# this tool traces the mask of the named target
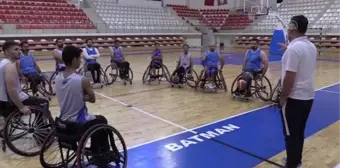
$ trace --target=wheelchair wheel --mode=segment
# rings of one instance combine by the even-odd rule
[[[53,88],[50,82],[44,77],[43,76],[43,81],[41,81],[41,82],[38,89],[39,92],[44,95],[45,94],[52,96],[56,95],[55,94],[53,90]]]
[[[110,85],[114,83],[118,77],[118,69],[117,67],[113,67],[110,63],[105,69],[104,73],[106,74],[108,78],[108,83],[106,84]]]
[[[170,79],[170,73],[166,65],[163,65],[162,71],[163,77],[165,77],[168,82],[172,81]]]
[[[39,154],[41,150],[41,146],[51,131],[53,126],[53,119],[45,114],[43,109],[38,107],[30,107],[32,113],[29,115],[23,115],[20,111],[16,111],[10,114],[7,119],[4,129],[4,139],[8,147],[15,153],[22,156],[35,156]],[[29,144],[24,144],[22,143],[29,141]]]
[[[150,80],[150,69],[151,71],[150,64],[145,71],[143,75],[142,80],[143,84],[146,84],[144,83]]]
[[[187,71],[185,77],[187,85],[191,87],[192,88],[194,88],[196,85],[197,80],[198,82],[198,76],[195,70],[192,69],[191,72],[190,76],[188,76],[189,74]]]
[[[92,127],[84,133],[80,141],[79,140],[79,145],[77,151],[77,165],[84,168],[90,165],[95,165],[98,167],[106,167],[109,163],[112,167],[119,168],[127,168],[127,150],[125,142],[121,135],[116,129],[109,125],[103,124],[99,124],[101,125],[96,125]],[[99,154],[95,154],[91,152],[89,145],[91,144],[87,144],[91,136],[98,131],[104,131],[108,134],[108,138],[110,149],[103,151]],[[121,146],[121,149],[117,145],[117,140]]]
[[[218,84],[217,84],[219,89],[223,89],[226,93],[228,90],[225,80],[224,76],[222,71],[218,71],[217,74],[216,78],[218,79],[216,79]]]
[[[65,150],[63,150],[62,143],[60,143],[56,135],[56,130],[53,130],[48,136],[42,146],[42,148],[40,154],[40,163],[42,167],[47,168],[59,168],[70,167],[69,165],[73,160],[74,162],[72,167],[75,167],[76,161],[76,150],[71,150],[73,149],[68,148]],[[51,156],[56,156],[53,158],[49,157]]]
[[[105,85],[110,85],[108,84],[109,82],[108,78],[105,72],[102,68],[100,68],[101,76],[102,80],[101,78],[102,84],[104,82]]]
[[[270,101],[272,93],[272,87],[270,82],[266,76],[263,76],[261,81],[258,81],[261,79],[256,79],[255,82],[255,87],[256,93],[261,100],[266,101]]]
[[[237,76],[235,80],[233,82],[231,88],[231,94],[233,95],[236,91],[237,87],[237,83],[242,77],[242,72],[241,74]]]
[[[59,72],[55,71],[51,76],[49,80],[49,82],[52,88],[56,88],[54,87],[55,85],[55,79]]]
[[[281,90],[281,81],[278,81],[278,82],[274,89],[273,90],[272,95],[271,93],[271,98],[270,98],[272,102],[277,103],[279,103],[280,94]]]

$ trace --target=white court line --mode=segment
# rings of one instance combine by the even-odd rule
[[[331,91],[327,90],[320,90],[320,91],[328,93],[339,94],[340,94],[340,92]]]
[[[210,125],[226,120],[240,116],[263,109],[267,107],[270,107],[272,104],[265,106],[247,111],[236,115],[230,116],[226,118],[222,119],[212,122],[199,126],[189,129],[185,127],[179,125],[168,120],[164,119],[145,111],[135,107],[130,107],[131,108],[137,111],[150,116],[157,119],[162,121],[179,128],[183,129],[185,131],[180,132],[170,135],[163,137],[150,141],[137,145],[130,147],[128,147],[128,150],[142,146],[155,142],[171,137],[185,133],[190,132],[194,134],[198,134],[197,133],[196,131],[192,131],[209,125]],[[102,94],[97,92],[94,92],[97,94],[108,99],[123,105],[127,107],[129,107],[129,106],[130,105],[113,98]],[[314,90],[316,91],[320,91],[328,87],[334,86],[340,83],[340,82],[338,82],[333,84]]]

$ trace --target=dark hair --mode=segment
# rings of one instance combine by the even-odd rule
[[[69,46],[64,47],[62,54],[62,60],[64,61],[65,65],[69,66],[72,65],[72,61],[76,58],[76,59],[80,58],[82,52],[83,51],[79,48],[71,45]]]
[[[90,42],[94,41],[91,39],[87,39],[86,38],[85,43],[88,43],[88,41],[92,41]]]
[[[63,39],[58,38],[55,40],[55,44],[56,44],[61,40]]]
[[[119,40],[114,40],[114,43],[119,43]]]
[[[183,49],[185,46],[189,48],[189,45],[187,44],[183,44]]]
[[[17,42],[13,41],[7,41],[3,44],[2,49],[4,51],[5,51],[14,46],[20,46]]]
[[[298,32],[304,35],[307,31],[309,22],[307,18],[308,17],[306,17],[303,15],[295,15],[297,16],[293,16],[291,19],[292,22],[293,20],[293,25],[294,23],[296,27]]]
[[[25,41],[21,41],[20,46],[21,47],[23,47],[24,44],[28,44],[28,42],[24,40]]]

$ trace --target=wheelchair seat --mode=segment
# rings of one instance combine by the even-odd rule
[[[81,129],[82,125],[74,122],[66,121],[62,121],[60,118],[56,117],[55,122],[56,131],[56,135],[59,139],[61,141],[65,141],[70,142],[68,141],[73,141],[75,142],[80,140],[81,136]]]

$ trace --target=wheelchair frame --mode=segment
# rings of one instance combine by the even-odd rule
[[[161,66],[163,67],[156,69],[156,74],[158,74],[153,77],[151,77],[151,67],[152,62],[151,61],[149,65],[143,74],[143,78],[142,79],[144,85],[147,81],[149,85],[153,80],[158,80],[158,84],[160,84],[160,81],[161,83],[163,76],[166,80],[166,81],[170,82],[171,81],[170,78],[170,76],[171,78],[170,73],[167,67],[167,66],[162,63]],[[160,76],[159,72],[161,68],[162,73]]]
[[[227,86],[225,82],[225,77],[224,79],[223,72],[219,70],[218,70],[215,76],[216,79],[215,80],[216,84],[215,82],[216,87],[215,91],[217,92],[217,90],[222,89],[226,92],[228,92],[228,90]],[[196,92],[198,88],[203,88],[204,90],[206,82],[207,81],[206,78],[207,78],[206,76],[205,69],[202,69],[199,77],[198,78],[197,82],[196,83],[195,90]]]
[[[10,121],[15,121],[19,122],[20,119],[21,121],[21,117],[24,116],[20,111],[16,110],[15,110],[6,118],[6,122],[4,127],[1,131],[3,135],[2,144],[2,149],[4,153],[7,150],[6,145],[13,152],[21,156],[26,156],[30,157],[31,156],[36,156],[40,154],[41,148],[40,147],[38,151],[29,152],[19,149],[13,144],[12,143],[13,140],[17,140],[29,133],[35,132],[34,126],[30,124],[29,123],[29,128],[25,128],[27,129],[25,134],[19,133],[20,136],[14,138],[9,135],[16,131],[16,129],[9,129],[14,126],[13,125],[14,123]],[[51,128],[51,131],[52,130],[54,126],[54,122],[52,118],[50,113],[46,114],[48,111],[44,110],[44,108],[36,106],[30,106],[29,108],[31,109],[32,113],[36,115],[37,118],[37,114],[41,113],[42,117],[46,117],[44,118],[50,122],[46,125],[49,126],[43,129],[46,129]],[[22,122],[21,126],[27,126],[27,124],[23,123]],[[30,119],[32,114],[30,114],[29,117]],[[45,142],[43,141],[40,143],[42,144]],[[45,145],[49,145],[51,144],[47,144]],[[46,136],[47,139],[47,136],[49,133]]]
[[[40,155],[40,161],[41,165],[45,168],[54,168],[56,167],[65,168],[69,167],[69,164],[73,162],[73,167],[77,166],[79,168],[85,168],[83,160],[84,158],[84,153],[87,154],[91,151],[86,147],[86,143],[96,131],[100,130],[100,129],[104,130],[108,130],[111,132],[108,135],[110,139],[109,142],[111,148],[115,147],[116,151],[114,151],[116,155],[114,157],[116,165],[122,163],[122,168],[127,168],[127,160],[128,158],[126,145],[124,140],[121,134],[113,127],[109,125],[105,124],[99,124],[91,127],[83,133],[83,135],[80,134],[71,136],[67,134],[63,133],[58,133],[57,129],[54,129],[48,136],[43,145]],[[53,144],[53,141],[57,141],[58,147],[60,151],[61,155],[61,162],[54,164],[50,164],[45,161],[44,154],[49,147],[49,143]],[[118,137],[123,147],[123,151],[118,151],[117,147],[111,142],[115,140],[112,133],[116,134],[116,138]],[[60,126],[59,129],[63,130],[69,129],[70,125],[68,125],[64,122],[61,122],[63,126]],[[67,149],[66,158],[64,158],[63,154],[63,149]],[[76,126],[75,122],[72,126],[77,129],[80,129],[80,126]],[[59,123],[56,118],[56,128],[58,127]],[[123,160],[121,160],[122,154],[124,155]],[[71,150],[74,152],[70,155]],[[116,161],[119,160],[119,163]],[[100,157],[104,157],[104,155]]]
[[[279,103],[279,101],[282,87],[281,89],[281,79],[279,79],[275,87],[274,88],[270,97],[270,101],[272,101],[274,103]]]
[[[189,87],[194,88],[198,79],[198,76],[195,70],[193,69],[188,69],[190,70],[186,70],[182,80],[183,80],[182,82],[187,84]],[[191,71],[191,76],[195,79],[191,80],[195,83],[193,85],[188,82],[189,81],[188,78],[189,71]],[[176,69],[172,74],[170,77],[170,83],[173,88],[175,85],[179,85],[177,84],[175,84],[171,81],[171,77],[174,76],[175,72],[178,68],[176,68]],[[196,78],[196,82],[195,80]]]
[[[55,94],[52,85],[48,79],[47,79],[45,75],[42,75],[42,79],[41,83],[37,86],[37,89],[39,93],[45,96],[55,96]],[[26,92],[25,93],[29,94],[29,90],[30,92],[31,90],[30,86],[31,84],[26,77],[22,77],[24,78],[21,78],[21,82],[23,86],[22,87],[22,91]],[[46,88],[46,85],[48,85],[48,88]],[[22,80],[23,79],[25,80]]]
[[[108,78],[106,74],[102,68],[101,66],[100,70],[101,74],[100,74],[103,78],[103,80],[101,80],[101,83],[105,85],[109,85],[108,80]],[[77,73],[86,77],[87,77],[86,75],[89,71],[88,72],[87,68],[83,68],[87,66],[85,64],[84,63],[83,67],[80,68],[77,72]],[[94,81],[93,80],[91,75],[90,81]]]
[[[262,78],[260,74],[253,77],[255,78],[251,80],[255,81],[251,83],[255,85],[250,87],[251,91],[252,98],[253,97],[259,97],[261,100],[266,101],[270,101],[272,92],[272,87],[270,82],[268,78],[264,75]],[[269,92],[267,98],[264,97],[260,92],[261,92],[260,90],[266,89],[266,86],[263,86],[263,79],[268,82]],[[233,81],[231,91],[232,96],[235,92],[234,89],[235,85],[237,85],[237,80],[238,82],[241,77],[242,79],[243,73],[241,73],[241,74],[237,76],[235,80]],[[262,79],[260,85],[258,79]],[[235,96],[232,97],[235,98]],[[237,88],[237,86],[235,87]]]
[[[113,66],[113,64],[108,64],[110,65],[106,66],[104,73],[106,74],[110,74],[107,76],[109,76],[113,79],[110,81],[109,79],[108,81],[108,85],[110,85],[114,83],[117,79],[118,78],[120,78],[120,69],[117,65]],[[129,83],[132,84],[133,76],[133,72],[130,66],[129,69]],[[109,72],[106,72],[110,70],[110,66],[111,68],[111,72],[114,71],[116,72],[114,73],[107,73]],[[126,85],[126,83],[124,80],[124,85]]]

